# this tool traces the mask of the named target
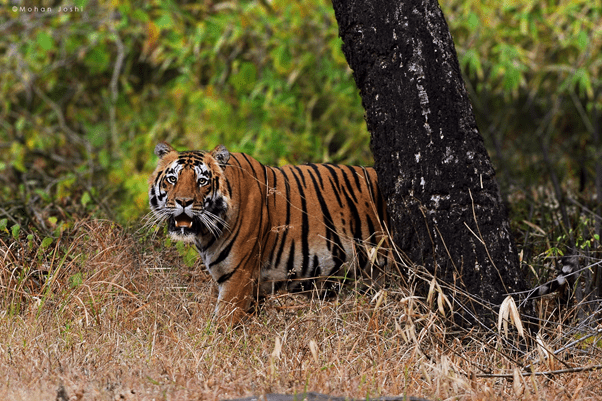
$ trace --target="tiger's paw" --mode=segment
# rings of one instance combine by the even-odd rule
[[[239,307],[233,305],[220,302],[219,306],[216,310],[214,314],[214,320],[220,327],[225,328],[237,328],[242,326],[248,319],[250,315],[246,311]]]

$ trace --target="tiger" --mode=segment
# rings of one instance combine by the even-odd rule
[[[211,151],[195,150],[178,152],[167,142],[160,142],[153,151],[159,159],[156,168],[149,179],[149,204],[156,224],[167,224],[167,232],[172,239],[194,244],[206,268],[217,285],[217,300],[214,315],[235,324],[247,314],[254,300],[276,292],[328,291],[332,284],[348,280],[359,282],[367,281],[376,287],[382,285],[385,275],[391,268],[393,258],[389,242],[386,205],[380,192],[374,168],[331,164],[310,164],[275,167],[266,166],[245,153],[230,153],[225,146],[219,145]]]

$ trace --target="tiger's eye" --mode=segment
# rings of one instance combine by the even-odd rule
[[[175,184],[177,180],[175,176],[168,176],[167,178],[166,176],[166,181],[171,184],[173,185]]]
[[[203,177],[202,177],[198,179],[199,186],[204,186],[208,184],[209,180]]]

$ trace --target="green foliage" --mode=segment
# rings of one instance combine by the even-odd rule
[[[152,150],[157,141],[166,140],[181,148],[210,148],[224,142],[232,151],[246,151],[271,164],[296,163],[313,160],[370,163],[370,156],[362,109],[350,72],[342,55],[332,8],[327,0],[290,4],[284,0],[265,3],[252,1],[194,5],[157,1],[142,4],[130,1],[106,4],[85,4],[85,13],[24,13],[1,10],[2,15],[12,26],[0,48],[0,55],[15,49],[10,57],[1,57],[3,107],[0,114],[7,128],[2,140],[17,140],[1,155],[12,172],[27,173],[38,164],[55,168],[59,179],[50,184],[46,202],[72,202],[78,199],[84,208],[100,199],[91,196],[92,187],[100,189],[107,198],[119,200],[119,217],[128,220],[146,211],[146,180],[155,162]],[[70,161],[63,169],[56,165],[60,158]],[[24,187],[19,195],[23,198],[30,196]]]
[[[468,66],[467,75],[472,81],[479,81],[480,90],[493,94],[513,97],[516,101],[523,90],[556,96],[573,91],[579,92],[586,99],[593,99],[595,87],[600,85],[600,60],[596,55],[602,44],[602,33],[599,28],[602,15],[602,6],[598,0],[594,2],[582,0],[567,2],[535,2],[526,0],[507,2],[500,8],[499,1],[453,1],[443,9],[451,24],[461,63]]]
[[[598,150],[591,149],[596,124],[602,109],[602,60],[599,56],[602,45],[602,3],[598,1],[555,1],[535,2],[528,0],[499,2],[495,1],[453,1],[443,3],[443,9],[454,37],[460,62],[470,89],[477,118],[483,134],[498,151],[494,154],[496,164],[514,177],[532,184],[547,178],[538,167],[542,165],[541,140],[549,144],[554,163],[564,163],[563,169],[585,168],[593,171],[593,164],[599,157]]]
[[[33,225],[55,239],[77,217],[95,215],[129,222],[147,212],[147,179],[156,162],[153,149],[158,141],[167,140],[179,148],[211,148],[223,142],[231,151],[244,151],[269,164],[321,161],[367,164],[372,163],[360,99],[343,54],[330,0],[286,1],[202,1],[193,3],[159,0],[140,2],[128,0],[120,2],[75,2],[84,12],[13,12],[11,7],[0,8],[0,99],[0,176],[4,185],[0,185],[0,217],[10,218],[2,228]],[[504,177],[532,185],[546,179],[541,162],[540,139],[544,138],[565,178],[579,167],[591,172],[599,154],[591,136],[602,109],[601,89],[602,6],[600,1],[577,0],[560,2],[451,0],[441,3],[454,39],[481,130]]]

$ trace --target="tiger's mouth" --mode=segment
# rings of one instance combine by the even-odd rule
[[[201,236],[212,235],[216,237],[220,236],[224,227],[225,222],[218,220],[216,221],[204,219],[202,215],[190,217],[185,213],[181,213],[178,215],[171,215],[167,221],[168,233],[174,238],[178,240],[189,241],[196,236]]]
[[[184,213],[177,216],[171,216],[168,221],[168,231],[172,238],[178,240],[187,241],[191,241],[198,233],[200,229],[202,229],[200,221],[198,219],[189,217]]]
[[[188,228],[188,229],[192,228],[193,224],[193,219],[189,217],[186,213],[182,213],[179,215],[174,217],[174,221],[176,229],[177,228]]]

